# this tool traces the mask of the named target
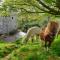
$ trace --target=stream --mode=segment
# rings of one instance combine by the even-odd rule
[[[21,32],[17,32],[17,33],[13,35],[9,35],[5,37],[1,38],[5,41],[8,42],[13,42],[22,37],[25,38],[23,37],[27,34],[25,32],[19,31]]]

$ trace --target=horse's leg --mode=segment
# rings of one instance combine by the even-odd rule
[[[49,48],[51,45],[52,41],[49,41],[48,46]]]
[[[25,42],[26,44],[28,41],[28,39],[26,39]]]
[[[27,43],[30,37],[31,36],[27,36],[24,41],[25,45]]]
[[[34,40],[32,37],[32,44]]]
[[[50,41],[49,41],[46,47],[47,51],[48,51],[50,47],[52,42]]]
[[[44,48],[45,46],[44,50],[47,50],[48,52],[47,41],[45,41],[45,43]]]
[[[32,40],[32,44],[34,41],[34,36],[32,36],[32,39],[31,37]]]
[[[48,41],[45,41],[45,47],[47,51],[48,51],[51,44],[52,43],[48,43]]]
[[[45,49],[47,46],[47,41],[45,41]]]
[[[28,40],[29,39],[24,39],[23,43],[26,44],[27,44]]]
[[[37,34],[36,37],[35,41],[38,42],[39,42],[39,36]]]

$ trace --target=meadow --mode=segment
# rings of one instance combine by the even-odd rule
[[[18,30],[26,33],[27,33],[27,30],[32,27],[35,26],[37,26],[41,28],[46,26],[49,21],[58,21],[60,25],[60,0],[1,0],[0,3],[0,17],[4,17],[4,20],[5,22],[9,23],[7,24],[3,23],[3,22],[1,23],[0,21],[0,26],[3,25],[3,28],[5,27],[5,24],[7,28],[6,27],[7,31],[8,31],[10,27],[8,27],[10,22],[10,19],[12,18],[11,22],[12,20],[12,23],[15,19],[16,17],[17,22],[16,20],[17,26],[17,32]],[[44,44],[40,39],[36,39],[36,41],[34,37],[34,41],[33,43],[30,41],[29,40],[27,44],[23,44],[23,42],[22,44],[23,38],[20,38],[16,40],[16,38],[14,42],[7,42],[3,40],[0,39],[0,60],[60,60],[60,34],[57,38],[56,36],[51,46],[48,51],[45,49]],[[5,35],[13,34],[14,33],[14,29],[13,28],[13,32],[9,33],[11,32],[8,32],[3,34],[5,38]],[[14,22],[11,26],[12,28],[14,23],[15,26]],[[3,19],[0,18],[1,22]],[[9,18],[7,19],[6,18],[7,16]],[[8,20],[6,21],[5,20],[5,19]],[[1,29],[2,29],[2,27],[0,27]],[[3,31],[4,33],[5,29]],[[10,16],[11,14],[11,17]],[[16,26],[15,27],[16,29]]]
[[[21,38],[19,39],[14,42],[11,42],[9,43],[1,41],[0,44],[0,60],[60,60],[60,36],[56,37],[49,50],[48,52],[43,46],[42,41],[39,42],[40,39],[34,40],[33,44],[30,40],[27,44],[22,44],[22,40],[24,39]],[[38,40],[38,41],[37,42],[37,40]]]

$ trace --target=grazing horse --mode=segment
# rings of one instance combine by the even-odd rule
[[[58,23],[54,21],[50,21],[45,28],[41,31],[40,32],[40,36],[41,40],[45,41],[45,46],[46,48],[51,46],[51,44],[53,41],[55,37],[55,36],[57,33],[59,26],[59,24]]]
[[[26,38],[24,39],[26,44],[27,42],[30,38],[32,38],[31,41],[32,39],[32,43],[33,42],[33,38],[36,34],[37,37],[40,33],[40,27],[35,26],[30,28],[29,28],[27,32]]]

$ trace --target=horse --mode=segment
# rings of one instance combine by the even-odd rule
[[[26,35],[25,40],[25,42],[26,44],[31,37],[31,39],[33,43],[33,38],[35,35],[37,39],[37,35],[38,37],[40,33],[40,27],[35,26],[30,28],[29,28]]]
[[[52,21],[51,21],[46,25],[48,26],[44,27],[45,28],[41,30],[40,33],[40,39],[44,41],[45,43],[45,45],[44,45],[46,49],[48,47],[49,48],[54,40],[56,35],[58,31],[59,26],[58,22]]]

